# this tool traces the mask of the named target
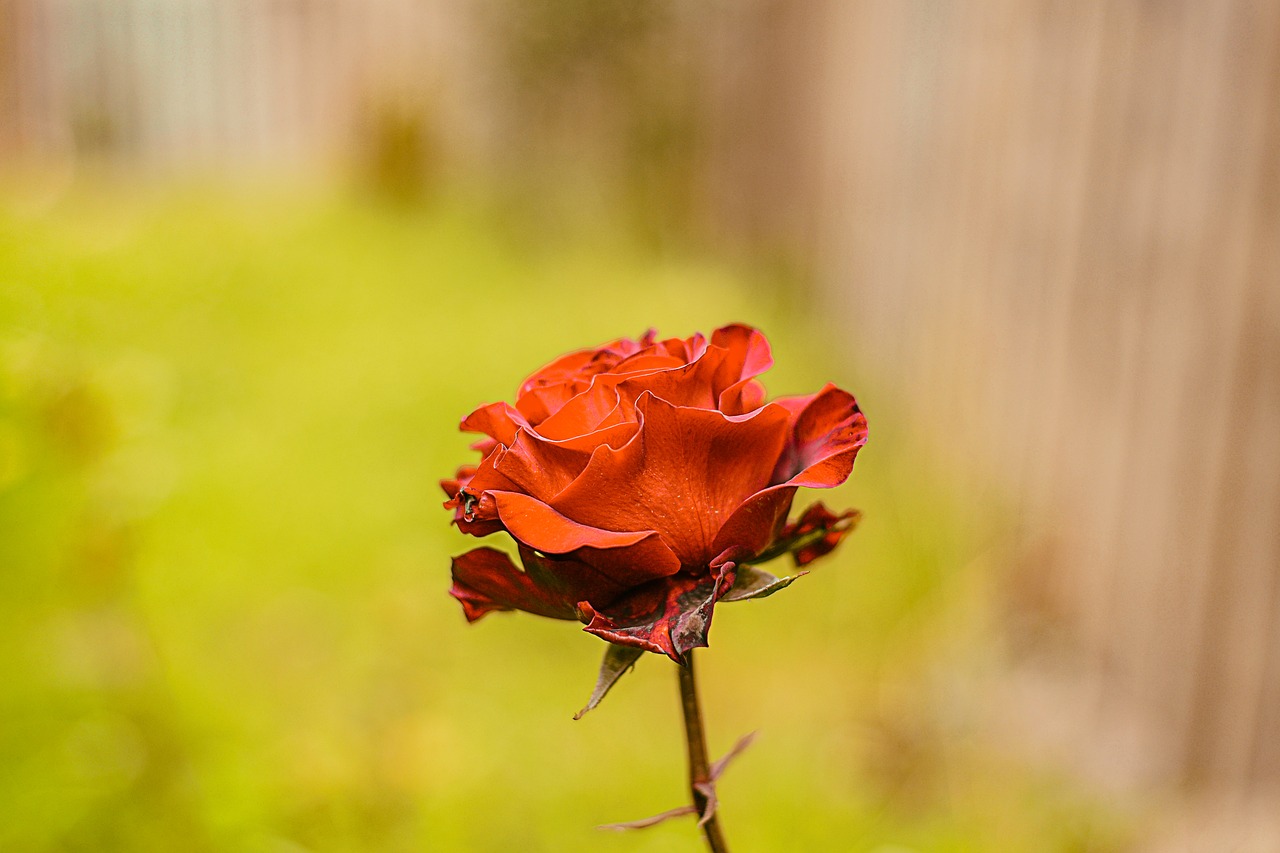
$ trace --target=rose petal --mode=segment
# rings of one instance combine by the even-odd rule
[[[774,482],[818,488],[831,487],[845,481],[851,472],[857,452],[867,441],[867,423],[853,395],[829,383],[819,393],[788,403],[804,402],[796,415],[791,437],[774,473]]]
[[[727,363],[733,366],[732,379],[726,384],[731,384],[743,379],[760,375],[769,369],[773,363],[770,347],[764,335],[752,327],[740,324],[732,324],[716,330],[711,336],[711,344],[727,349],[731,353]]]
[[[858,452],[867,440],[867,422],[852,395],[830,385],[813,396],[774,401],[769,407],[778,406],[793,412],[791,434],[771,478],[776,482],[781,476],[784,481],[754,494],[740,505],[722,527],[714,543],[716,551],[730,549],[735,559],[744,560],[761,553],[781,532],[797,487],[828,488],[838,485],[848,478]]]
[[[453,585],[449,593],[462,604],[467,621],[473,622],[490,612],[497,610],[521,610],[550,618],[577,619],[577,610],[573,602],[539,586],[531,576],[519,570],[505,553],[483,546],[454,558],[452,564]]]
[[[508,477],[496,468],[508,450],[505,446],[499,445],[475,467],[465,482],[460,481],[460,492],[465,492],[474,498],[478,498],[483,492],[490,490],[509,490],[517,487]]]
[[[683,360],[671,355],[664,349],[660,347],[654,347],[629,357],[614,367],[613,372],[617,374],[631,374],[665,370],[679,367],[685,364]]]
[[[741,414],[755,410],[764,404],[767,398],[767,393],[763,385],[754,378],[746,378],[730,386],[720,394],[718,405],[719,410],[729,415]]]
[[[786,439],[788,416],[784,409],[767,407],[745,416],[729,417],[715,411],[678,407],[648,393],[636,403],[643,419],[635,438],[621,448],[599,447],[579,477],[549,503],[564,517],[604,530],[648,529],[658,531],[686,566],[706,566],[717,552],[711,547],[721,526],[745,499],[765,487]]]
[[[716,381],[728,351],[719,347],[708,347],[697,359],[675,368],[629,377],[618,384],[618,392],[622,400],[637,401],[646,391],[676,406],[704,409],[714,409],[718,398]]]
[[[628,586],[632,586],[677,572],[680,567],[680,559],[654,530],[618,532],[582,524],[565,517],[550,506],[527,495],[514,492],[492,492],[499,518],[514,538],[528,546],[544,553],[556,555],[572,554],[578,559],[605,572],[608,576]]]
[[[483,405],[462,420],[461,425],[462,431],[484,433],[504,445],[510,444],[514,439],[516,431],[519,427],[529,425],[524,415],[504,402]]]
[[[635,400],[646,390],[676,406],[715,409],[726,390],[766,370],[772,363],[767,342],[759,332],[749,327],[734,324],[717,330],[709,343],[701,342],[696,355],[680,367],[631,378],[619,385],[619,392],[624,400]],[[762,387],[759,401],[763,402]]]
[[[575,479],[588,464],[593,448],[581,449],[570,444],[548,441],[522,429],[507,452],[501,454],[494,462],[494,470],[508,481],[508,486],[496,486],[503,491],[521,491],[542,500],[550,499]]]
[[[587,389],[566,402],[561,408],[537,426],[538,433],[544,437],[558,440],[571,438],[593,432],[602,427],[625,420],[624,414],[619,411],[619,397],[615,387],[619,377],[604,376],[594,378]]]
[[[461,489],[445,506],[454,510],[454,522],[461,531],[470,535],[485,536],[502,529],[497,514],[496,505],[489,490],[507,490],[519,487],[495,467],[508,450],[501,446],[483,460],[466,482],[460,482]]]
[[[616,600],[630,588],[630,584],[619,581],[600,569],[572,556],[560,556],[541,554],[525,545],[519,545],[519,553],[526,573],[542,588],[554,592],[562,598],[574,602],[589,601],[598,606],[605,606]]]
[[[520,430],[513,444],[493,460],[492,469],[504,479],[505,484],[493,479],[482,479],[483,487],[505,491],[522,491],[545,502],[568,486],[586,467],[595,448],[601,446],[620,447],[632,438],[639,427],[637,423],[620,423],[585,435],[559,441],[547,439],[528,430]]]
[[[580,350],[561,356],[529,376],[521,386],[517,397],[516,408],[527,416],[535,424],[552,415],[572,396],[586,389],[591,377],[611,370],[630,357],[653,347],[657,332],[650,328],[639,340],[622,338],[596,348]]]
[[[782,529],[798,487],[784,485],[770,487],[751,496],[734,511],[718,533],[712,548],[729,559],[743,561],[752,559],[769,547]]]
[[[462,532],[479,537],[486,536],[503,529],[497,519],[493,501],[482,494],[478,497],[473,492],[463,496],[463,491],[471,485],[480,469],[474,466],[464,466],[459,469],[455,478],[440,481],[441,486],[450,499],[443,503],[444,508],[453,510],[454,515],[453,522]]]

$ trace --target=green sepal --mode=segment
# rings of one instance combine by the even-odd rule
[[[734,584],[719,600],[726,602],[745,600],[766,597],[788,586],[798,578],[804,576],[808,572],[801,572],[793,576],[779,578],[768,572],[751,566],[737,566]]]

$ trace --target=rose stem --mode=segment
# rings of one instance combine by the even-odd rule
[[[697,784],[711,781],[709,764],[702,719],[696,687],[693,651],[686,654],[686,665],[677,667],[681,695],[688,755],[690,788],[697,813],[701,815],[706,805],[707,797],[697,788]],[[729,853],[721,831],[716,813],[701,827],[709,849],[714,853]]]

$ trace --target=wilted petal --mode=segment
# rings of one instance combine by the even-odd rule
[[[526,545],[520,544],[518,549],[525,572],[542,588],[553,592],[563,599],[574,602],[589,601],[598,606],[605,606],[616,600],[629,590],[632,584],[619,581],[602,570],[579,559],[576,555],[560,556],[541,554]]]
[[[718,575],[681,575],[646,584],[605,608],[598,610],[585,601],[577,605],[590,618],[585,630],[618,645],[630,646],[666,655],[681,664],[689,650],[706,646],[714,604],[719,596],[726,592],[733,582],[732,563]]]
[[[540,586],[527,574],[519,570],[505,553],[484,546],[453,558],[452,570],[453,585],[449,593],[462,604],[467,621],[474,621],[494,610],[520,610],[551,618],[566,619],[577,619],[577,611],[573,603]]]

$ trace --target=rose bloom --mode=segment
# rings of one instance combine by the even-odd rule
[[[615,644],[665,654],[679,662],[693,648],[705,646],[715,603],[769,594],[790,582],[754,568],[754,564],[788,553],[800,567],[833,550],[857,518],[854,512],[835,514],[816,502],[790,524],[787,520],[798,487],[829,488],[845,481],[867,436],[866,420],[852,395],[830,384],[813,395],[766,400],[766,390],[756,378],[773,364],[768,343],[759,330],[734,324],[705,335],[658,340],[655,332],[567,354],[537,371],[521,385],[514,406],[501,402],[482,406],[463,419],[461,429],[486,436],[473,445],[483,458],[442,483],[459,529],[477,537],[504,531],[515,540],[523,571],[504,552],[483,546],[453,559],[453,594],[471,622],[494,610],[517,610],[585,623],[585,630]]]

